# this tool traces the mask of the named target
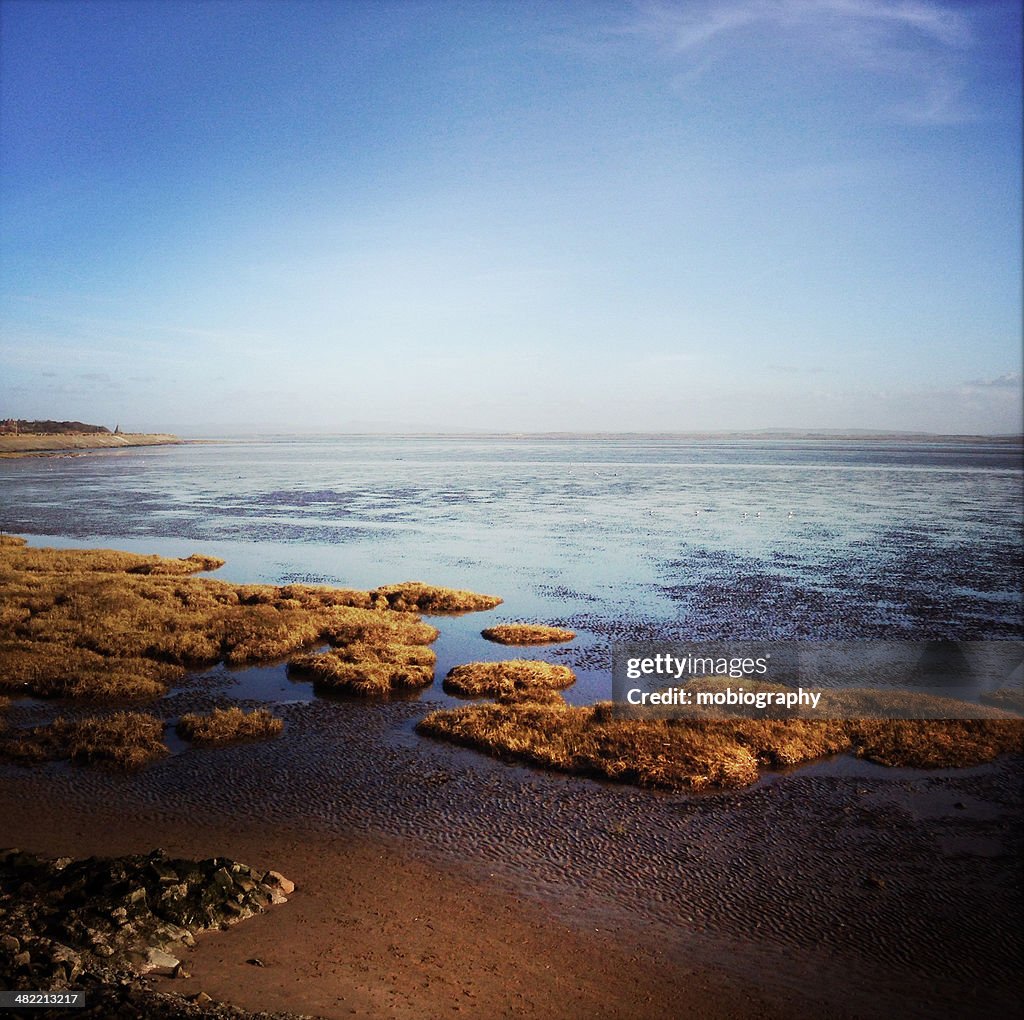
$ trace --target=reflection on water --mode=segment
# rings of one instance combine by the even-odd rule
[[[451,660],[507,657],[510,651],[481,640],[479,629],[504,618],[575,623],[581,635],[571,649],[530,649],[527,654],[569,663],[583,675],[573,700],[609,694],[608,643],[620,639],[1002,639],[1022,636],[1021,448],[1005,444],[919,444],[795,441],[573,440],[366,437],[273,440],[131,449],[94,455],[0,461],[0,527],[54,544],[100,544],[164,554],[212,553],[228,560],[220,575],[238,581],[327,583],[364,588],[409,578],[504,595],[506,603],[493,612],[445,621],[438,647],[440,677]],[[279,696],[280,675],[246,680]]]

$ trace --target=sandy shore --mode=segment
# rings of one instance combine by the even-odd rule
[[[178,754],[133,777],[62,766],[0,768],[0,842],[51,855],[138,852],[158,846],[186,856],[228,855],[255,867],[279,869],[299,885],[289,903],[226,933],[203,937],[192,958],[193,978],[161,984],[255,1008],[287,1009],[321,1016],[638,1017],[955,1017],[1003,1015],[1020,996],[1021,762],[1015,758],[951,774],[902,773],[856,762],[815,766],[741,792],[704,796],[668,795],[515,768],[414,735],[411,728],[430,702],[377,704],[317,702],[279,707],[287,722],[283,738],[268,743]],[[167,699],[169,714],[211,704],[218,699],[194,690]]]
[[[69,451],[100,449],[114,449],[128,447],[178,444],[183,441],[173,434],[99,434],[16,435],[0,435],[0,457],[13,456],[36,455]]]
[[[173,854],[200,858],[214,853],[283,868],[298,887],[287,904],[221,933],[206,934],[187,958],[194,976],[188,979],[150,978],[153,989],[187,995],[200,991],[251,1010],[298,1011],[328,1018],[379,1017],[417,1018],[459,1014],[477,1017],[769,1017],[808,1016],[780,998],[737,988],[722,976],[623,939],[617,925],[593,927],[484,881],[476,871],[418,857],[399,841],[350,834],[340,837],[274,827],[193,825],[186,819],[125,814],[113,807],[54,798],[44,778],[26,773],[0,785],[0,816],[5,817],[4,840],[50,854],[109,855],[162,846]]]

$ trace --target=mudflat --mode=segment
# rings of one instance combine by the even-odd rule
[[[783,999],[736,987],[720,975],[692,967],[668,953],[623,940],[617,923],[598,928],[563,915],[557,903],[534,903],[501,882],[490,881],[477,869],[423,858],[394,839],[363,833],[328,836],[292,828],[205,824],[144,811],[129,817],[109,806],[56,797],[40,777],[24,773],[12,784],[0,781],[0,811],[6,819],[4,839],[46,854],[111,855],[158,846],[192,858],[230,851],[246,861],[273,861],[290,872],[298,887],[288,903],[226,931],[208,933],[188,955],[192,978],[150,977],[153,989],[188,996],[201,992],[250,1010],[289,1011],[329,1018],[465,1015],[480,1017],[705,1017],[798,1016]]]
[[[189,957],[193,978],[152,980],[164,990],[210,995],[252,1009],[280,1009],[332,1018],[354,1016],[719,1017],[981,1016],[1004,1013],[1020,995],[1021,759],[1009,756],[976,768],[935,773],[886,769],[850,759],[809,767],[744,790],[710,794],[667,794],[512,766],[411,733],[430,702],[315,702],[281,707],[285,733],[269,742],[172,754],[141,772],[126,775],[66,765],[0,766],[1,842],[46,855],[120,854],[162,848],[184,857],[228,856],[256,868],[278,870],[297,883],[289,902],[222,933],[203,935]],[[216,699],[197,691],[173,696],[181,711],[206,708]]]
[[[420,722],[443,705],[424,691],[423,697],[327,697],[274,703],[274,739],[206,748],[171,743],[142,770],[123,772],[53,761],[0,764],[0,845],[54,857],[146,853],[157,847],[189,859],[221,856],[286,875],[298,888],[290,900],[225,932],[203,934],[189,957],[190,978],[148,978],[154,987],[187,995],[199,992],[253,1010],[285,1010],[330,1018],[352,1016],[708,1017],[990,1016],[1008,1014],[1021,995],[1022,757],[995,745],[965,768],[888,768],[849,754],[819,759],[789,774],[769,770],[742,789],[662,791],[515,766],[417,733]],[[3,706],[10,735],[48,724],[57,709],[68,728],[86,724],[112,670],[136,677],[147,661],[255,663],[331,636],[365,652],[368,630],[428,643],[437,633],[416,611],[496,604],[497,598],[413,582],[361,591],[238,585],[190,576],[221,563],[213,558],[165,559],[118,552],[33,550],[6,536],[8,623],[19,637],[5,648],[4,676],[15,697]],[[178,664],[176,673],[142,690],[156,730],[190,718],[235,717],[254,703]],[[92,687],[60,685],[84,633],[98,662]],[[210,650],[183,626],[189,619],[216,634]],[[93,593],[107,598],[101,622]],[[162,595],[177,599],[170,617]]]

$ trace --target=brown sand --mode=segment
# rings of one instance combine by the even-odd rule
[[[735,792],[704,795],[660,793],[515,767],[414,734],[413,725],[437,702],[317,701],[276,707],[286,725],[278,739],[170,755],[129,776],[69,765],[0,766],[0,843],[52,855],[122,854],[161,847],[181,856],[226,855],[255,867],[279,870],[298,884],[297,894],[268,914],[199,940],[188,981],[159,980],[162,988],[197,989],[244,1006],[340,1017],[520,1016],[553,1018],[776,1017],[986,1017],[1009,1015],[1021,995],[1021,760],[1009,758],[972,769],[909,774],[845,758]],[[226,697],[197,685],[159,702],[166,717],[223,706]],[[58,707],[17,702],[7,712],[13,727],[40,721]]]
[[[189,979],[150,978],[153,988],[188,995],[199,991],[253,1010],[294,1010],[327,1018],[370,1017],[419,1018],[440,1016],[569,1018],[784,1017],[812,1016],[783,1001],[734,986],[722,977],[622,939],[615,926],[589,930],[453,866],[419,859],[393,840],[357,836],[338,838],[258,827],[194,827],[169,818],[126,816],[114,808],[55,801],[42,775],[25,771],[11,783],[0,781],[1,842],[44,854],[117,855],[162,846],[175,856],[227,855],[257,867],[276,868],[297,884],[287,904],[223,932],[205,934],[186,958],[194,974]]]

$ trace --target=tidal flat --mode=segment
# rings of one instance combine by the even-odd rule
[[[291,902],[222,936],[210,936],[185,954],[194,975],[185,982],[153,980],[165,990],[200,991],[254,1009],[276,1009],[327,1016],[430,1015],[442,1005],[470,1002],[484,1015],[504,1016],[510,1001],[526,1016],[678,1016],[681,1009],[703,1016],[958,1016],[1006,1014],[1020,992],[1021,761],[1009,757],[972,769],[917,772],[856,763],[851,772],[813,766],[744,789],[699,795],[665,793],[512,766],[412,734],[430,702],[311,701],[278,708],[285,729],[277,740],[179,752],[129,774],[60,765],[0,767],[6,842],[47,854],[146,853],[157,845],[185,858],[221,855],[288,875],[300,890]],[[181,712],[224,704],[223,697],[196,692],[176,698]]]
[[[475,614],[421,619],[438,631],[434,683],[388,698],[331,695],[279,665],[188,668],[135,708],[171,720],[221,709],[269,707],[285,726],[274,739],[203,748],[164,735],[170,752],[138,772],[83,768],[63,762],[0,766],[4,843],[51,855],[146,853],[159,846],[184,859],[223,855],[296,882],[290,902],[225,933],[203,935],[188,956],[192,978],[152,978],[154,985],[249,1006],[327,1016],[429,1016],[454,1009],[482,1016],[739,1017],[976,1016],[1006,1013],[1020,997],[1021,758],[1013,753],[967,768],[892,769],[848,754],[766,771],[743,789],[661,791],[526,767],[418,735],[414,728],[430,712],[477,708],[443,692],[441,679],[457,664],[508,659],[508,649],[482,639],[481,627],[532,619],[577,632],[572,645],[531,647],[530,657],[572,669],[578,681],[555,696],[582,710],[607,697],[607,642],[623,637],[720,636],[728,619],[751,633],[769,619],[777,632],[870,633],[884,623],[902,635],[1020,636],[1019,605],[1013,599],[1015,466],[951,451],[852,453],[844,469],[800,462],[806,451],[775,452],[762,470],[748,451],[687,454],[686,465],[632,445],[514,447],[462,443],[461,487],[451,486],[453,447],[377,443],[262,447],[155,448],[65,461],[10,462],[4,527],[33,520],[31,545],[110,545],[186,559],[194,553],[228,560],[220,570],[228,585],[329,585],[368,593],[395,576],[419,576],[505,597],[505,604]],[[96,701],[14,698],[5,714],[12,729],[97,713]]]
[[[705,983],[736,981],[758,1004],[752,1013],[843,1015],[851,999],[829,1001],[826,958],[813,981],[792,988],[764,979],[765,959],[780,952],[842,954],[844,971],[858,960],[867,974],[884,964],[901,991],[885,993],[885,1004],[922,1005],[920,978],[929,961],[948,989],[950,972],[987,983],[979,1010],[1013,995],[1012,932],[999,906],[1013,889],[1015,785],[1020,756],[982,768],[827,779],[800,785],[799,774],[756,785],[746,800],[712,797],[678,799],[504,766],[415,737],[412,729],[548,768],[646,785],[699,790],[756,784],[762,772],[847,752],[858,738],[867,757],[895,765],[963,766],[1020,750],[1024,721],[990,708],[991,719],[898,721],[615,720],[610,704],[572,708],[556,692],[576,679],[567,667],[525,660],[465,664],[450,671],[445,688],[498,701],[424,713],[432,703],[389,701],[390,687],[365,688],[361,699],[244,708],[197,683],[161,690],[140,666],[169,661],[183,672],[208,665],[215,654],[244,662],[280,656],[329,637],[351,668],[394,657],[395,646],[419,657],[439,631],[421,620],[415,607],[495,607],[501,599],[413,583],[360,592],[290,586],[247,588],[193,576],[221,563],[200,557],[173,560],[102,551],[31,549],[15,537],[3,542],[4,594],[0,667],[8,692],[48,695],[64,708],[85,702],[101,714],[24,726],[48,702],[16,698],[6,715],[20,721],[0,738],[0,749],[16,761],[37,763],[32,773],[0,772],[1,793],[60,808],[62,824],[90,805],[95,823],[117,803],[122,837],[98,842],[104,853],[145,852],[138,840],[156,824],[162,845],[185,824],[192,838],[170,840],[195,856],[204,833],[221,848],[221,825],[263,835],[262,867],[288,867],[303,882],[317,882],[309,860],[294,855],[295,840],[336,840],[347,862],[352,835],[376,831],[390,847],[396,837],[417,865],[456,866],[456,883],[482,883],[534,911],[570,918],[567,945],[580,948],[587,927],[614,932],[618,952],[681,953]],[[964,875],[948,873],[945,888],[931,869],[926,894],[910,863],[953,837],[962,864],[972,849],[985,869],[972,884],[972,910],[987,912],[976,926],[939,925],[959,896]],[[203,945],[171,990],[180,993],[198,983],[241,1005],[307,1009],[308,993],[277,987],[258,996],[231,968],[203,967]],[[660,963],[657,978],[634,973],[608,1015],[672,1016],[664,975],[681,978],[678,965]],[[35,849],[71,854],[96,845],[96,837],[67,839],[54,820],[25,828],[36,812],[8,808],[22,817],[7,833]],[[121,677],[140,671],[139,687],[59,686],[76,668],[72,650],[87,645]],[[197,751],[171,755],[160,739],[168,712]],[[566,1015],[553,987],[534,991],[533,1015]],[[39,763],[61,759],[133,770],[118,777]],[[453,916],[429,922],[451,953],[462,949]],[[974,802],[972,813],[961,798],[929,818],[913,806],[947,800],[955,790]],[[351,971],[334,968],[330,988],[367,991]],[[733,999],[723,1014],[696,994],[689,1005],[707,1015],[737,1015]],[[821,824],[845,831],[840,845],[821,846]],[[230,747],[237,737],[273,738],[272,743]],[[498,995],[495,986],[476,982],[470,997]],[[402,885],[401,898],[426,912],[416,893]],[[133,993],[143,997],[161,984],[155,975]],[[404,980],[390,972],[379,987],[395,990]],[[120,703],[142,698],[146,711],[124,711]],[[311,960],[323,959],[321,947],[302,942]],[[502,933],[490,931],[492,956]],[[812,833],[819,852],[806,857]],[[877,995],[865,985],[863,1005]],[[147,617],[136,603],[156,605]]]
[[[221,663],[246,664],[287,660],[289,672],[310,673],[321,690],[375,697],[432,685],[436,656],[428,647],[441,632],[421,619],[418,611],[446,614],[488,611],[503,603],[501,597],[411,582],[387,585],[368,592],[305,585],[241,586],[195,575],[222,567],[223,560],[196,555],[173,559],[107,550],[34,549],[18,535],[0,535],[0,690],[13,694],[114,703],[152,701],[191,672]],[[743,786],[755,781],[763,769],[786,767],[847,751],[890,766],[954,767],[982,763],[1010,751],[1024,752],[1024,719],[996,708],[979,708],[989,719],[882,719],[618,719],[610,701],[587,707],[570,706],[554,693],[576,683],[575,673],[564,665],[521,659],[459,664],[448,671],[443,689],[460,697],[495,698],[499,702],[431,712],[417,725],[418,732],[547,768],[670,789]],[[0,737],[0,755],[27,762],[59,758],[131,768],[144,766],[167,751],[159,740],[164,724],[152,712],[121,712],[14,729]],[[263,707],[246,713],[234,706],[205,716],[187,713],[175,725],[180,736],[205,744],[224,743],[236,737],[278,736],[283,724]],[[902,694],[931,708],[936,699]]]

